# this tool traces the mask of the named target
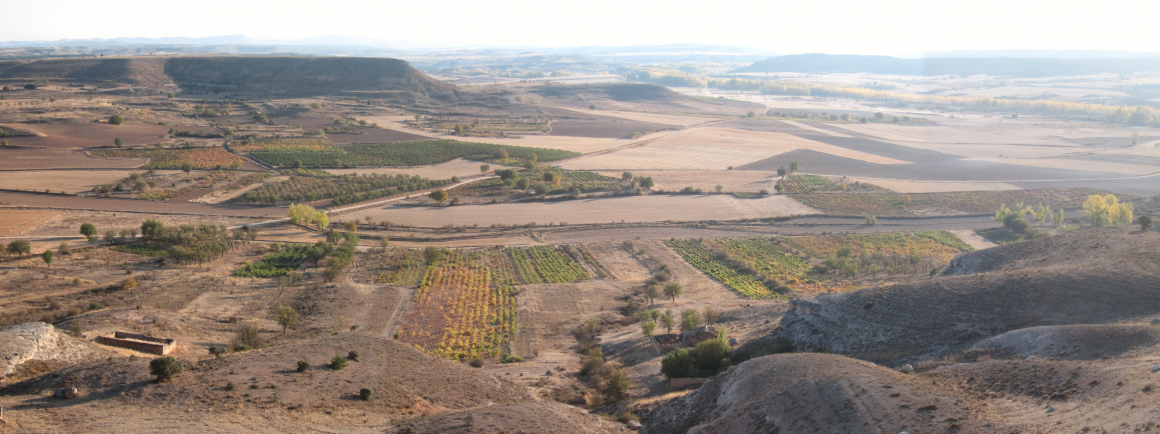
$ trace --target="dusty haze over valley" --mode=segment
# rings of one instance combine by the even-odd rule
[[[103,6],[55,0],[0,4],[0,16],[17,17],[0,31],[0,433],[82,432],[683,433],[1124,433],[1160,430],[1160,286],[1160,51],[1148,42],[1159,7],[1122,2],[1088,5],[983,2],[952,4],[715,5],[591,2],[584,5],[342,2],[331,5],[131,2]]]

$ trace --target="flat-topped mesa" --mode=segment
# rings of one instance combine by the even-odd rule
[[[244,92],[252,94],[289,95],[355,94],[376,99],[391,98],[413,103],[460,103],[461,98],[454,85],[433,79],[412,67],[406,61],[388,58],[268,56],[217,56],[161,57],[143,57],[84,59],[51,59],[0,61],[0,81],[37,83],[47,80],[65,80],[103,88],[116,86],[169,91],[190,91]]]

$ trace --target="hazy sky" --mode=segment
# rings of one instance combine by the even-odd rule
[[[0,0],[0,41],[127,37],[196,37],[243,34],[252,38],[289,40],[334,34],[438,46],[495,45],[545,46],[628,45],[695,43],[752,46],[783,54],[810,52],[865,54],[915,55],[927,51],[966,49],[1092,49],[1160,52],[1160,0],[1050,1],[906,1],[830,0],[781,2],[770,0],[743,1],[519,0],[300,1],[206,0],[187,1],[157,0]]]

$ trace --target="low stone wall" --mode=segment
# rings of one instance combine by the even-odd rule
[[[160,355],[167,355],[176,345],[175,339],[163,339],[149,336],[116,331],[112,337],[102,336],[96,338],[96,342],[106,345],[132,349],[143,352]]]

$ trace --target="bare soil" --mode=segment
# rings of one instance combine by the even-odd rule
[[[114,139],[121,138],[128,145],[140,145],[171,141],[167,135],[170,126],[150,124],[128,121],[121,125],[114,125],[104,121],[62,124],[10,124],[10,126],[43,134],[43,136],[29,137],[15,137],[7,139],[12,146],[59,148],[113,147]]]

